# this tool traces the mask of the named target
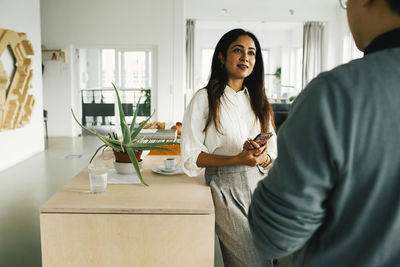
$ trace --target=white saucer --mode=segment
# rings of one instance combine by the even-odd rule
[[[163,165],[159,165],[161,166],[156,167],[160,170],[158,171],[170,173],[171,172],[176,172],[180,167],[177,165],[173,168],[168,169],[164,167],[166,166]]]
[[[172,175],[181,174],[183,173],[181,168],[180,166],[176,166],[176,168],[169,170],[171,169],[165,169],[165,166],[163,165],[162,165],[152,168],[152,171],[159,174],[168,175]]]

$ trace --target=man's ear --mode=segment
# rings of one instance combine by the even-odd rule
[[[221,52],[218,53],[218,58],[221,64],[225,64],[225,60]]]

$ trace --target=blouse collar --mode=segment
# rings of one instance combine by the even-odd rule
[[[234,96],[238,95],[247,94],[245,95],[249,96],[249,93],[247,88],[245,85],[243,89],[237,92],[229,86],[227,84],[224,91],[225,94],[230,95],[236,95]]]

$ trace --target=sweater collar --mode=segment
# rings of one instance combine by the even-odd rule
[[[397,29],[391,30],[382,34],[377,37],[366,47],[364,51],[364,55],[367,55],[378,51],[392,48],[396,47],[400,47],[400,28],[395,28]]]

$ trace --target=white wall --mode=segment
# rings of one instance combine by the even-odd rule
[[[41,48],[40,17],[39,0],[0,0],[0,27],[4,29],[9,29],[18,32],[23,32],[27,34],[27,38],[31,43],[35,53],[32,59],[33,78],[31,84],[30,94],[34,95],[35,102],[30,123],[24,127],[13,130],[8,130],[0,132],[0,171],[5,169],[39,152],[44,150],[44,140],[42,92],[41,61]]]
[[[49,112],[49,136],[67,136],[76,135],[78,129],[70,113],[70,107],[78,111],[80,102],[77,81],[72,80],[76,72],[71,61],[75,60],[75,48],[82,47],[116,47],[121,48],[154,47],[156,51],[156,80],[153,93],[153,105],[157,112],[154,120],[167,121],[182,120],[183,115],[184,71],[184,37],[185,29],[184,0],[148,0],[144,1],[136,0],[117,0],[113,1],[105,0],[41,0],[42,24],[42,43],[48,48],[56,48],[69,49],[67,63],[47,61],[44,76],[44,106]]]

